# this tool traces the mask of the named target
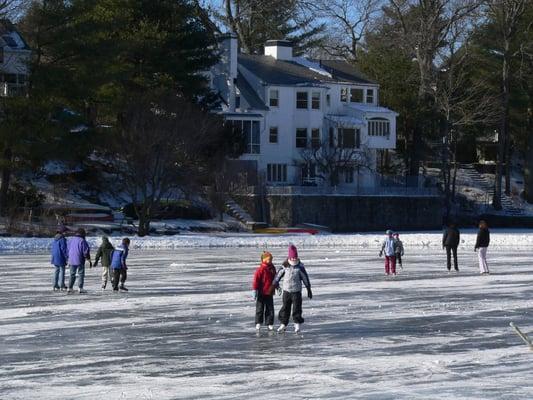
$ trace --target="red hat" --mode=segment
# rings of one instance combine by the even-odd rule
[[[288,259],[297,259],[298,257],[298,252],[296,246],[295,246],[291,244],[289,247],[288,252]]]

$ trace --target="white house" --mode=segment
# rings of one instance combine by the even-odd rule
[[[232,123],[242,128],[246,138],[246,152],[240,157],[255,167],[259,176],[263,177],[268,185],[326,185],[328,181],[317,168],[318,155],[324,153],[316,149],[335,149],[324,151],[330,156],[337,150],[336,160],[343,163],[342,171],[338,177],[338,185],[350,187],[371,187],[375,185],[378,150],[396,148],[396,112],[379,106],[379,85],[363,77],[348,63],[336,60],[314,60],[293,56],[291,42],[279,40],[268,41],[265,46],[265,55],[239,54],[236,36],[226,35],[221,40],[221,61],[213,70],[211,74],[213,88],[219,92],[223,103],[220,112]]]
[[[0,20],[0,96],[4,97],[18,95],[22,95],[26,93],[30,71],[29,66],[31,52],[29,47],[15,27],[9,20],[5,19]]]

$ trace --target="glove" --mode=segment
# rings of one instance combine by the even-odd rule
[[[379,256],[380,257],[384,256],[383,255],[383,251],[380,251]]]
[[[253,290],[252,292],[254,300],[257,300],[257,296],[258,296],[257,290]]]
[[[92,268],[93,266],[92,262],[93,261],[89,260],[89,267]]]
[[[307,289],[307,295],[309,299],[312,299],[313,297],[313,295],[310,287],[308,288]]]
[[[96,260],[93,266],[93,267],[97,267],[98,263]]]
[[[276,289],[278,296],[281,296],[282,292],[282,291],[281,287],[277,287]]]

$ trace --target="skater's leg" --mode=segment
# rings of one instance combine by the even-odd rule
[[[292,300],[293,304],[292,315],[294,323],[298,323],[300,324],[304,322],[304,318],[302,316],[302,297],[301,292],[294,292],[296,293],[292,293]]]
[[[83,264],[78,267],[79,285],[79,289],[83,289],[84,284],[85,272],[85,264]]]
[[[103,267],[102,278],[102,287],[105,288],[107,284],[109,273],[109,267]]]
[[[60,266],[59,271],[59,280],[58,284],[59,284],[61,289],[65,289],[66,288],[65,281],[65,266]]]
[[[113,290],[118,291],[118,287],[120,276],[120,269],[113,269],[113,282],[112,280],[113,286]]]
[[[77,270],[78,266],[72,265],[70,267],[70,277],[68,289],[72,289],[75,283]]]
[[[401,266],[399,267],[403,267],[402,262],[402,258],[401,254],[397,254],[397,263]]]
[[[391,256],[390,258],[390,262],[391,270],[392,274],[396,275],[396,258],[395,256]]]
[[[263,324],[264,320],[263,318],[265,305],[263,297],[259,294],[258,295],[256,301],[256,309],[255,320],[255,324]]]
[[[120,270],[120,279],[121,287],[124,288],[125,283],[127,279],[127,269],[123,268],[121,269]]]
[[[263,301],[264,301],[265,309],[265,324],[270,326],[274,324],[274,307],[273,296],[271,295],[269,296],[264,296]]]
[[[451,266],[452,248],[450,246],[446,246],[447,265],[448,272],[449,271],[451,270]]]
[[[389,256],[385,256],[385,272],[388,276],[390,273],[390,258]]]
[[[455,270],[457,271],[459,270],[458,266],[457,251],[457,247],[453,247],[453,251],[454,265]]]
[[[55,289],[59,289],[60,287],[59,281],[60,273],[60,266],[56,265],[54,265],[54,269],[53,284],[53,288]]]
[[[485,247],[481,247],[483,248],[479,248],[478,253],[479,260],[480,266],[480,272],[483,273],[489,273],[488,265],[486,260],[487,248]]]
[[[284,325],[287,325],[289,321],[292,303],[291,293],[284,291],[283,290],[282,301],[282,307],[280,310],[278,315],[280,323]]]

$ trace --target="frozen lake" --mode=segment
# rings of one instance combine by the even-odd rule
[[[254,331],[254,302],[249,288],[261,249],[249,248],[138,250],[131,251],[127,294],[100,290],[100,267],[86,271],[86,295],[53,293],[48,254],[0,254],[0,399],[230,399],[333,398],[384,399],[533,399],[531,372],[533,355],[508,326],[512,320],[526,332],[533,332],[533,258],[530,250],[510,247],[489,250],[490,276],[479,276],[471,246],[460,248],[460,274],[447,274],[444,255],[436,245],[405,256],[403,272],[395,280],[383,276],[382,262],[374,248],[300,248],[300,254],[312,281],[314,300],[303,300],[305,324],[301,335],[292,333],[292,321],[286,334]],[[285,248],[273,249],[277,266],[285,255]],[[282,297],[275,297],[276,314]]]

